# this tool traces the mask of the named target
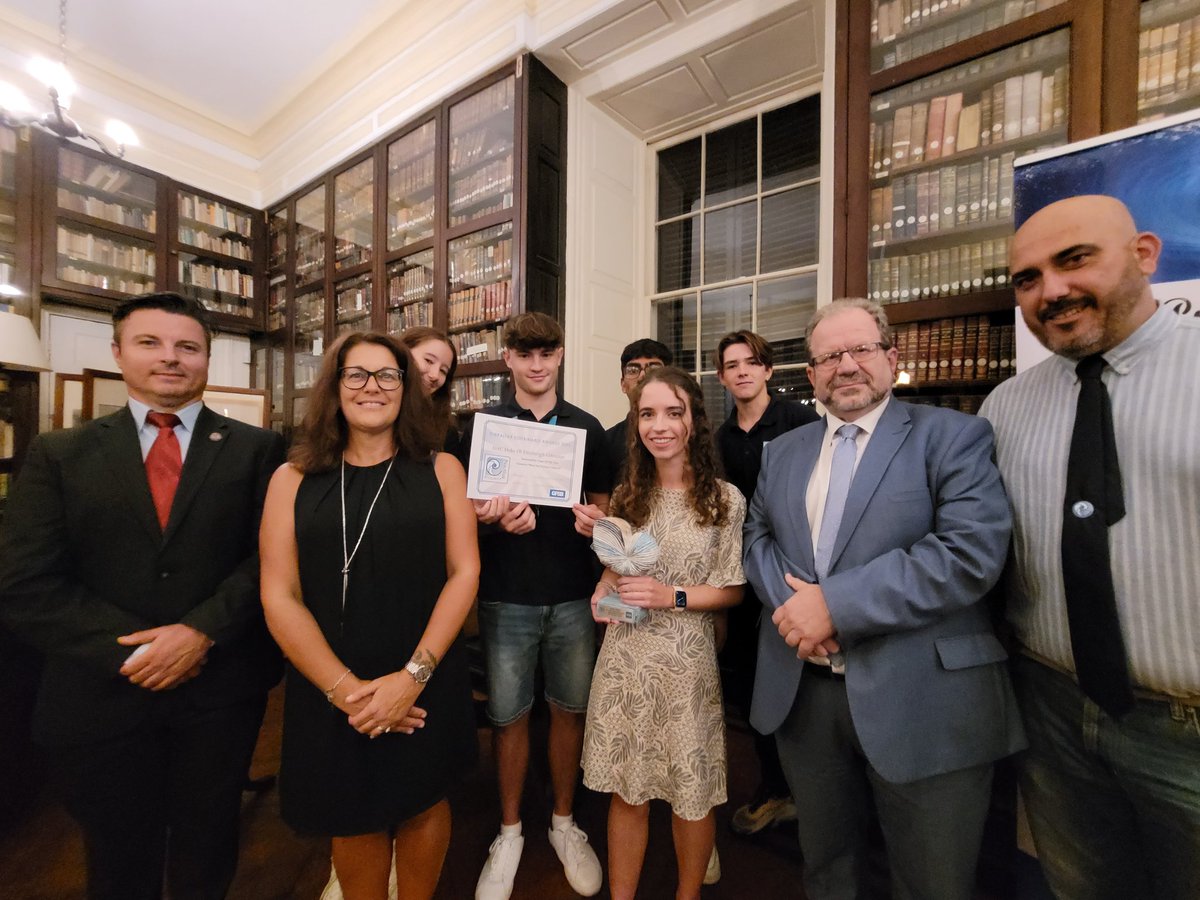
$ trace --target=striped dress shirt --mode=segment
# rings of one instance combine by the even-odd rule
[[[1110,395],[1127,515],[1109,529],[1111,561],[1117,606],[1134,684],[1146,690],[1189,698],[1200,698],[1200,318],[1180,315],[1163,306],[1123,343],[1103,354],[1108,365],[1102,376]],[[1063,671],[1074,671],[1063,586],[1060,543],[1068,456],[1079,386],[1073,361],[1055,355],[996,388],[980,411],[995,429],[998,463],[1015,514],[1012,554],[1008,574],[1008,615],[1022,646]]]

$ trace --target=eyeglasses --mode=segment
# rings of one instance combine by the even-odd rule
[[[837,368],[844,354],[848,354],[857,363],[865,363],[875,358],[880,349],[886,349],[891,346],[881,341],[875,341],[843,350],[832,351],[812,358],[809,364],[814,368],[827,370]]]
[[[403,383],[403,372],[397,368],[389,367],[373,371],[369,371],[359,367],[345,367],[340,370],[340,381],[345,387],[356,390],[365,387],[370,378],[374,377],[377,385],[381,390],[388,391],[397,390]]]
[[[650,370],[663,367],[664,364],[660,362],[649,362],[645,364],[634,363],[630,362],[623,366],[622,370],[624,377],[639,377]]]

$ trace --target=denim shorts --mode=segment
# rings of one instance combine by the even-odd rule
[[[552,605],[525,605],[501,602],[480,602],[479,621],[485,655],[488,693],[487,714],[493,725],[502,726],[515,722],[527,713],[533,705],[535,672],[540,656],[545,682],[545,696],[548,702],[568,712],[581,713],[586,711],[595,659],[595,626],[588,599]]]

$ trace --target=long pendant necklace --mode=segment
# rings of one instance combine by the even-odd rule
[[[360,532],[352,550],[348,548],[346,517],[345,475],[345,457],[343,453],[341,463],[341,476],[340,480],[342,540],[343,546],[342,589],[342,611],[343,617],[346,601],[350,566],[361,544],[369,523],[372,513],[386,483],[396,457],[395,453],[389,462],[382,480],[369,507]]]

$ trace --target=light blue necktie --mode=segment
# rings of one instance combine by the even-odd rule
[[[857,449],[856,438],[862,428],[852,424],[844,424],[834,433],[837,440],[832,457],[828,488],[819,536],[815,551],[815,569],[818,581],[823,580],[828,572],[834,547],[840,527],[854,470]]]

